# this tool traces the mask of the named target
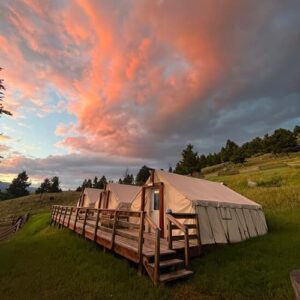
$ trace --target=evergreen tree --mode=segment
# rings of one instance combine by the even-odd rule
[[[150,172],[149,168],[145,165],[143,166],[142,166],[140,170],[138,172],[136,176],[136,177],[135,181],[137,185],[141,185],[145,184],[145,183],[149,177],[150,176]]]
[[[45,178],[43,182],[42,182],[40,186],[36,191],[37,194],[44,193],[49,193],[51,188],[51,183],[49,179],[47,178]]]
[[[119,180],[119,184],[124,184],[133,185],[134,183],[134,178],[133,174],[129,174],[129,170],[127,168],[123,176],[123,180],[121,177]]]
[[[207,162],[206,156],[203,154],[199,157],[199,165],[200,169],[204,168],[208,165]]]
[[[107,180],[105,176],[102,176],[98,182],[98,188],[100,189],[104,189],[107,184]]]
[[[98,178],[99,177],[95,176],[93,182],[93,188],[98,188]]]
[[[86,186],[84,187],[91,188],[92,188],[93,184],[92,185],[92,180],[90,179],[89,178],[86,182]]]
[[[1,115],[1,114],[12,115],[12,113],[4,108],[3,104],[2,103],[4,99],[4,90],[5,92],[4,80],[0,78],[0,117]],[[3,70],[0,66],[0,71]]]
[[[17,177],[18,178],[13,179],[12,183],[10,185],[7,190],[7,191],[11,196],[15,198],[24,196],[29,195],[29,191],[26,189],[32,184],[28,182],[28,180],[29,178],[25,170],[24,172],[19,173]]]
[[[274,131],[274,132],[270,137],[270,139],[271,149],[274,154],[291,152],[299,150],[297,139],[293,132],[290,131],[285,129],[278,129]]]
[[[58,176],[54,176],[51,180],[51,186],[49,192],[51,193],[55,193],[62,192],[61,188],[60,190],[60,186],[59,177]]]
[[[188,144],[184,150],[182,152],[182,158],[177,164],[174,172],[179,174],[188,175],[186,174],[191,174],[194,172],[200,172],[201,170],[199,164],[199,162],[198,153],[193,151],[193,145],[189,144]]]

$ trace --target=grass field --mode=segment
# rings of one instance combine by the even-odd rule
[[[0,299],[159,299],[293,299],[293,293],[289,278],[289,272],[300,267],[300,170],[299,166],[300,154],[276,158],[268,156],[254,158],[238,168],[239,175],[217,176],[215,172],[205,176],[210,179],[223,182],[237,191],[263,205],[270,231],[267,235],[234,245],[214,247],[206,250],[205,256],[192,261],[193,276],[189,279],[175,284],[155,288],[147,277],[139,277],[134,266],[124,260],[111,254],[103,252],[100,248],[67,230],[59,230],[48,226],[49,213],[44,213],[33,216],[25,228],[10,240],[0,243]],[[73,203],[78,195],[60,195],[65,203]],[[47,211],[49,204],[45,204],[43,208],[39,205],[34,206],[33,212]],[[248,187],[248,180],[260,183],[255,187]],[[11,213],[12,209],[6,204],[6,211]],[[0,212],[4,206],[0,202]]]
[[[50,194],[46,194],[40,195],[34,194],[27,196],[18,198],[17,200],[13,199],[10,200],[0,201],[0,221],[8,219],[13,216],[18,215],[23,215],[29,212],[31,214],[36,214],[45,212],[49,212],[52,206],[57,204],[68,205],[75,205],[80,195],[80,192],[61,192],[63,193]]]

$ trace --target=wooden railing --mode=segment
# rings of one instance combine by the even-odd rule
[[[81,234],[85,236],[86,226],[92,226],[93,230],[93,240],[97,242],[98,231],[101,230],[105,232],[111,233],[111,237],[110,244],[104,245],[112,250],[114,250],[116,238],[118,236],[131,239],[137,242],[137,258],[136,263],[138,263],[140,273],[142,273],[143,265],[143,250],[144,240],[148,239],[152,241],[152,238],[144,234],[145,230],[145,223],[148,223],[151,229],[155,232],[154,255],[154,269],[151,275],[152,279],[156,285],[159,280],[160,247],[161,229],[148,217],[144,211],[137,211],[119,210],[107,209],[85,208],[81,207],[61,206],[55,205],[52,210],[51,219],[51,224],[55,224],[59,227],[65,226],[70,228],[70,221],[73,216],[72,229],[78,232],[77,225],[78,221],[83,221]],[[121,229],[133,229],[131,234]],[[138,219],[135,223],[132,219]],[[90,221],[94,221],[91,225]]]
[[[185,267],[188,268],[190,261],[190,252],[189,254],[190,249],[189,240],[192,239],[197,239],[197,243],[199,254],[201,251],[201,246],[200,229],[199,222],[197,214],[189,213],[167,213],[166,216],[168,223],[167,227],[168,229],[168,245],[169,249],[173,249],[173,241],[184,240]],[[184,224],[178,221],[178,219],[195,219],[195,224]],[[181,231],[184,235],[173,235],[173,230],[177,230]],[[196,234],[189,234],[189,229],[193,229],[196,230]]]
[[[16,222],[3,230],[0,231],[0,241],[5,239],[9,237],[21,228],[26,222],[28,219],[29,215],[28,213],[25,215],[17,218]]]
[[[152,275],[151,273],[149,274],[153,281],[155,285],[157,285],[159,281],[159,276],[160,266],[159,268],[160,262],[160,242],[161,230],[153,221],[148,215],[145,215],[145,220],[149,225],[151,229],[155,232],[155,240],[154,259],[154,267]]]

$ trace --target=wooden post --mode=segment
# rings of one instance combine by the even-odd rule
[[[168,226],[167,224],[168,228],[168,248],[171,249],[173,248],[172,239],[172,224],[170,220],[168,218]]]
[[[202,248],[201,241],[200,226],[199,220],[199,216],[197,213],[195,218],[196,222],[196,226],[197,234],[198,250],[198,255],[200,255],[202,251],[201,246]]]
[[[189,243],[188,228],[186,225],[185,228],[184,236],[185,242],[185,267],[188,268],[189,266]]]
[[[76,233],[76,225],[79,211],[79,208],[76,208],[76,211],[74,225],[73,229]]]
[[[159,207],[160,221],[161,237],[164,238],[164,186],[162,182],[161,181],[159,188],[159,199],[160,205]]]
[[[144,229],[144,223],[145,213],[146,212],[142,211],[140,213],[140,223],[139,234],[138,247],[139,265],[138,270],[140,275],[142,274],[143,266],[143,251],[144,235],[143,237]]]
[[[82,235],[85,236],[85,228],[86,224],[87,216],[89,210],[90,209],[86,208],[84,217],[84,221],[82,231]]]
[[[114,220],[112,232],[111,248],[111,250],[113,250],[115,241],[116,227],[117,219],[117,215],[118,211],[116,210],[115,209],[114,216]]]
[[[98,225],[100,217],[100,209],[98,209],[97,212],[96,221],[94,233],[94,241],[96,241],[97,237]]]
[[[73,212],[73,207],[71,207],[68,219],[67,227],[69,228],[70,224],[70,220]]]
[[[144,211],[145,209],[145,194],[146,188],[144,187],[142,187],[141,202],[141,211]]]
[[[65,207],[64,215],[63,220],[62,226],[64,227],[65,226],[64,222],[65,224],[65,219],[68,208],[69,207]]]
[[[158,228],[156,228],[155,233],[156,231],[155,240],[155,253],[154,270],[154,284],[157,285],[159,281],[160,262],[160,234],[161,236],[160,229]]]
[[[61,224],[60,221],[61,223],[61,218],[62,214],[63,206],[60,206],[59,214],[59,218],[58,225],[59,223],[58,227],[61,228]]]
[[[52,208],[51,216],[50,227],[52,225],[54,221],[54,217],[56,206],[53,205]]]
[[[98,209],[102,208],[101,207],[102,201],[103,196],[102,198],[103,191],[101,192],[100,193],[98,205]]]
[[[57,219],[58,211],[58,207],[56,204],[55,209],[54,223],[54,227],[55,226],[57,225]]]

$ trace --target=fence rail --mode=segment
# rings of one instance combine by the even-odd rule
[[[16,219],[15,223],[7,227],[5,227],[5,229],[0,231],[0,241],[1,241],[8,238],[17,231],[25,224],[29,217],[29,216],[28,212],[26,215],[16,218]],[[3,222],[2,225],[4,224]]]

